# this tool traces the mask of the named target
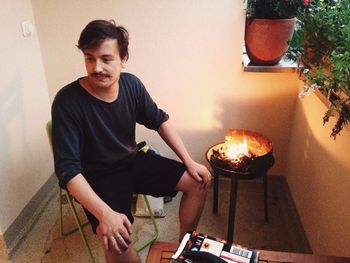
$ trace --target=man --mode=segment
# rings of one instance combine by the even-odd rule
[[[130,236],[133,219],[130,211],[133,193],[149,194],[155,196],[173,196],[179,191],[183,192],[179,211],[180,223],[179,237],[196,228],[204,205],[205,196],[210,183],[210,173],[204,166],[192,160],[178,134],[171,126],[168,115],[156,105],[139,79],[131,74],[121,72],[128,58],[128,33],[125,28],[118,26],[111,22],[102,20],[96,20],[89,23],[81,33],[78,46],[84,55],[87,76],[80,78],[61,89],[56,96],[52,108],[52,132],[55,162],[55,171],[62,187],[67,189],[82,205],[94,231],[97,235],[104,248],[107,262],[140,262],[140,258],[131,242]],[[135,123],[142,124],[149,128],[157,131],[161,137],[181,159],[182,163],[162,157],[138,152],[135,140]]]

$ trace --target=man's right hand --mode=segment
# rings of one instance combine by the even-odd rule
[[[91,213],[100,221],[96,231],[101,242],[106,250],[114,251],[119,254],[121,254],[126,251],[131,243],[131,223],[125,215],[114,211],[94,192],[82,174],[78,174],[67,183],[67,187],[70,193]]]
[[[114,250],[117,254],[121,254],[127,250],[132,241],[130,236],[132,231],[131,232],[132,226],[126,215],[114,211],[110,209],[110,210],[104,213],[99,220],[99,224],[96,230],[99,238],[105,249],[110,251]]]

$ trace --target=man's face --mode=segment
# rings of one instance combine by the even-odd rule
[[[84,53],[85,65],[87,71],[89,83],[95,88],[111,88],[119,79],[121,70],[122,70],[124,62],[120,57],[116,39],[107,39],[95,48],[90,49],[86,49],[82,52]]]

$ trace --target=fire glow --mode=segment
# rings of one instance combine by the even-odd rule
[[[264,167],[270,164],[272,165],[274,161],[272,153],[272,143],[264,136],[258,133],[244,129],[229,129],[225,135],[225,141],[214,145],[209,148],[206,155],[207,160],[217,169],[225,170],[230,172],[243,173],[249,173],[266,168]]]
[[[249,149],[248,144],[246,138],[240,138],[241,140],[231,136],[225,136],[225,143],[221,144],[217,149],[213,149],[212,154],[210,158],[211,162],[225,169],[243,172],[247,171],[249,168],[249,164],[254,156]]]
[[[236,144],[232,142],[232,138],[230,136],[226,136],[225,140],[227,145],[227,149],[224,153],[228,158],[233,159],[239,159],[240,156],[244,155],[248,157],[250,157],[250,155],[248,151],[247,141],[246,138],[244,138],[242,143]]]

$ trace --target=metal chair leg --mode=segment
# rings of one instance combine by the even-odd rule
[[[67,201],[68,201],[67,194],[62,192],[62,190],[59,186],[58,189],[59,202],[60,216],[60,232],[62,236],[67,236],[79,230],[79,228],[77,227],[70,230],[66,232],[65,232],[64,228],[63,217],[63,205],[62,197],[65,196]],[[80,226],[84,227],[89,224],[88,220],[87,222],[85,222]]]
[[[155,240],[157,239],[159,233],[157,225],[155,220],[153,211],[149,203],[148,199],[146,195],[144,195],[144,199],[150,216],[151,218],[152,223],[154,228],[154,232],[152,235],[151,239],[147,240],[145,243],[138,245],[136,245],[136,249],[138,252],[142,250],[149,245]]]
[[[63,218],[63,212],[62,205],[63,207],[62,197],[63,195],[62,190],[59,186],[59,196],[60,216],[60,227],[61,235],[63,236],[67,236],[77,231],[79,231],[80,234],[84,244],[86,248],[90,259],[92,263],[95,263],[95,259],[93,255],[84,232],[83,231],[83,227],[89,224],[89,222],[86,222],[82,224],[78,216],[75,206],[73,202],[73,198],[66,190],[64,193],[65,197],[66,197],[72,211],[77,227],[72,229],[72,230],[65,232],[64,233]]]
[[[83,240],[85,246],[88,252],[89,256],[91,260],[91,262],[95,263],[95,260],[92,253],[91,249],[89,245],[86,237],[84,232],[83,231],[83,226],[81,223],[77,213],[74,205],[72,196],[67,192],[66,191],[66,195],[68,199],[68,201],[73,212],[73,215],[77,224],[80,234]]]

